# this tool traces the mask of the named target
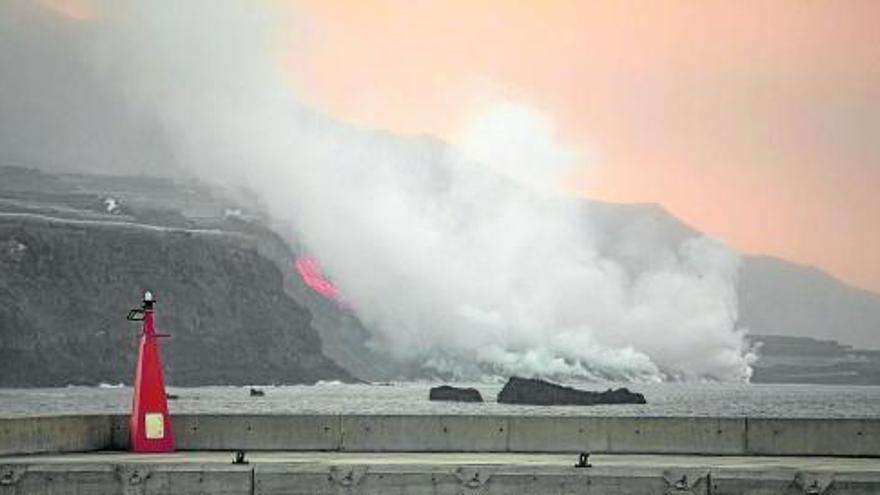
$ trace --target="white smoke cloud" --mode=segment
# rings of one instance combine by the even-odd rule
[[[427,368],[464,377],[513,374],[614,379],[748,379],[751,357],[738,328],[735,283],[739,259],[729,249],[707,238],[693,238],[674,246],[636,237],[625,241],[638,247],[627,254],[638,259],[638,268],[600,250],[604,235],[591,225],[583,203],[550,194],[563,173],[579,163],[579,152],[557,142],[551,120],[525,103],[504,100],[485,109],[465,123],[454,148],[428,139],[401,138],[342,125],[303,106],[283,81],[275,43],[278,11],[248,2],[168,1],[150,2],[106,2],[94,24],[94,48],[88,55],[105,82],[123,87],[133,108],[156,115],[180,164],[201,178],[256,190],[287,238],[302,243],[315,255],[360,318],[374,331],[376,345],[403,359],[420,359]]]
[[[581,152],[559,144],[556,139],[553,122],[530,105],[509,98],[503,99],[489,94],[482,102],[477,103],[478,110],[465,119],[454,143],[460,159],[478,163],[495,171],[540,194],[558,195],[565,175],[576,169],[585,160]]]

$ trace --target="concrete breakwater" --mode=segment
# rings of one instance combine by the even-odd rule
[[[670,454],[708,455],[880,457],[880,419],[810,419],[639,417],[591,417],[411,415],[203,415],[174,415],[173,424],[178,451],[227,450],[377,452],[520,452],[543,453]],[[127,449],[128,417],[124,415],[82,415],[11,418],[0,418],[0,456],[42,453],[80,452]]]
[[[0,495],[116,494],[129,495],[167,494],[316,495],[362,494],[501,495],[656,495],[665,494],[718,495],[749,494],[863,495],[880,493],[880,420],[830,419],[685,418],[500,416],[252,415],[174,415],[177,454],[131,454],[127,452],[127,415],[89,415],[10,418],[0,418]],[[592,467],[575,468],[575,453],[590,451]],[[249,464],[232,464],[230,450],[246,450]]]
[[[85,494],[94,495],[202,494],[255,495],[332,495],[355,494],[386,495],[416,494],[421,495],[792,495],[865,495],[879,493],[880,470],[875,459],[846,458],[666,456],[634,455],[594,455],[591,468],[575,468],[573,456],[554,454],[441,453],[249,452],[249,464],[231,465],[229,452],[191,452],[172,454],[135,455],[120,452],[0,458],[0,494],[35,495]]]

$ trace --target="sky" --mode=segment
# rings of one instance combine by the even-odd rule
[[[463,121],[499,99],[528,103],[553,121],[563,142],[583,151],[583,164],[564,186],[569,192],[612,202],[658,203],[692,226],[749,254],[766,254],[816,266],[849,283],[880,292],[880,62],[880,2],[869,0],[616,1],[376,0],[262,0],[292,13],[277,41],[279,64],[293,91],[309,105],[344,122],[406,134],[428,134],[456,143]],[[43,0],[64,15],[84,21],[98,14],[88,0]]]
[[[856,0],[632,1],[295,0],[296,35],[285,41],[284,57],[290,82],[308,103],[331,115],[359,125],[410,134],[430,134],[455,142],[460,123],[490,100],[501,98],[525,101],[553,119],[564,141],[585,151],[584,167],[567,185],[578,194],[615,202],[655,202],[694,227],[727,242],[744,253],[767,254],[818,267],[852,284],[880,292],[880,2]]]

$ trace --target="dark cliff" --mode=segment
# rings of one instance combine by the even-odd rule
[[[130,383],[133,377],[138,325],[124,320],[128,309],[138,305],[144,289],[151,289],[158,299],[157,328],[173,335],[162,346],[167,379],[172,385],[304,383],[325,379],[350,380],[350,374],[321,353],[321,340],[312,325],[310,311],[285,294],[281,270],[257,250],[258,233],[219,228],[173,227],[145,223],[135,217],[79,210],[42,196],[38,200],[6,202],[0,210],[0,386],[55,386],[71,384]],[[82,205],[101,204],[99,195],[91,203],[83,193]]]

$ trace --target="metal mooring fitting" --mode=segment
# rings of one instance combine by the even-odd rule
[[[250,463],[246,459],[246,452],[243,450],[238,450],[234,452],[232,464],[237,465],[245,465]]]
[[[805,494],[810,495],[820,495],[822,492],[817,480],[814,480],[808,484],[810,485],[804,487]]]
[[[145,477],[140,473],[136,471],[132,471],[128,476],[127,480],[130,485],[139,485],[145,481]]]
[[[590,454],[586,452],[581,452],[578,457],[578,462],[573,466],[576,468],[587,468],[592,467],[591,463],[589,462],[589,458]]]
[[[689,485],[687,479],[687,475],[682,475],[682,477],[673,484],[673,487],[677,490],[684,490],[689,488]]]
[[[491,472],[485,472],[480,468],[459,467],[455,472],[456,477],[458,478],[462,486],[470,490],[475,490],[483,488],[489,480],[492,475]]]

